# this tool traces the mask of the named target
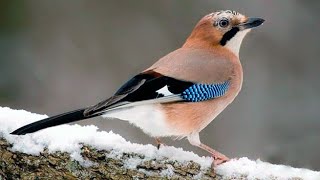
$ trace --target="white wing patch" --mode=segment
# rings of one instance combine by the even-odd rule
[[[168,86],[167,85],[157,91],[156,92],[165,96],[174,95],[168,90]]]

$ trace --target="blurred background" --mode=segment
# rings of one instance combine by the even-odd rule
[[[129,78],[150,65],[161,57],[182,45],[194,26],[201,17],[216,10],[225,9],[232,9],[249,16],[263,17],[266,21],[262,27],[251,32],[243,42],[240,55],[244,70],[244,83],[242,91],[236,100],[212,123],[201,132],[202,142],[232,157],[246,156],[253,159],[259,158],[266,161],[320,170],[320,108],[320,84],[319,80],[320,60],[317,54],[319,52],[320,30],[319,16],[320,1],[276,0],[237,1],[193,0],[176,1],[168,0],[155,1],[143,0],[138,1],[110,0],[58,0],[54,1],[44,0],[0,0],[0,106],[8,106],[15,109],[23,109],[37,113],[51,115],[91,105],[110,96]],[[105,130],[111,130],[120,134],[130,141],[143,144],[154,143],[153,139],[145,135],[138,129],[123,121],[110,121],[100,118],[79,122],[83,124],[94,124]],[[165,143],[196,152],[201,155],[209,155],[204,152],[191,146],[186,140],[176,141],[166,138]]]

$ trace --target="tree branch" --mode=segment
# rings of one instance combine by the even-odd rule
[[[5,139],[0,139],[0,176],[3,179],[35,179],[43,177],[50,178],[57,177],[63,179],[133,179],[157,179],[162,178],[185,179],[199,178],[204,179],[213,179],[214,175],[210,168],[202,170],[199,164],[191,161],[183,164],[176,161],[166,160],[149,160],[143,161],[144,155],[132,153],[132,154],[125,153],[120,156],[112,157],[110,151],[101,150],[97,150],[91,147],[84,145],[81,149],[81,154],[84,159],[92,162],[92,165],[87,167],[82,165],[77,161],[70,158],[70,154],[58,152],[49,154],[47,149],[38,156],[30,155],[23,153],[10,151],[10,145]],[[133,161],[137,161],[138,158],[142,163],[136,164],[136,167],[128,167],[128,162]]]
[[[0,107],[0,180],[13,179],[107,179],[204,179],[227,180],[235,179],[248,180],[256,179],[259,180],[316,180],[320,179],[320,172],[313,171],[306,169],[299,169],[281,165],[275,165],[258,160],[253,161],[246,158],[242,158],[225,163],[215,168],[215,174],[212,170],[210,166],[212,159],[207,157],[201,157],[191,152],[186,152],[181,149],[168,146],[163,147],[158,150],[153,145],[142,145],[129,142],[119,135],[110,132],[100,131],[94,126],[66,125],[46,129],[35,133],[22,136],[16,136],[8,134],[18,127],[47,117],[48,116],[35,114],[21,110],[15,110]]]

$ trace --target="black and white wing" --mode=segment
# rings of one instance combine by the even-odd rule
[[[128,107],[137,105],[157,103],[164,103],[180,101],[195,102],[203,101],[222,96],[225,94],[229,87],[230,82],[228,80],[224,82],[212,84],[201,84],[187,81],[179,80],[171,77],[165,76],[159,73],[152,71],[148,71],[137,75],[130,80],[126,83],[116,92],[114,96],[91,107],[87,108],[84,112],[84,116],[101,115],[108,111],[120,108]]]
[[[130,80],[119,89],[115,94],[115,95],[108,99],[88,108],[84,108],[50,117],[21,127],[10,134],[21,135],[31,133],[50,127],[56,126],[102,115],[106,112],[114,109],[146,104],[159,103],[165,103],[178,101],[195,102],[203,101],[222,96],[225,94],[229,87],[229,81],[213,84],[202,84],[179,80],[169,77],[163,75],[153,71],[149,71],[137,75]]]
[[[148,71],[137,75],[131,79],[126,83],[110,98],[99,103],[98,104],[88,108],[84,112],[85,116],[89,116],[98,114],[102,114],[107,111],[113,110],[113,109],[126,107],[140,104],[155,103],[162,103],[176,101],[183,101],[183,99],[180,95],[182,92],[193,84],[192,82],[183,81],[168,77],[153,71]]]

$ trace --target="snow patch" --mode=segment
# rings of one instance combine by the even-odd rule
[[[22,110],[13,110],[9,108],[4,108],[0,107],[0,135],[13,145],[11,150],[33,155],[39,155],[46,147],[50,153],[58,151],[70,153],[72,158],[78,161],[83,165],[90,166],[90,162],[83,160],[80,154],[82,145],[83,144],[89,145],[99,150],[112,150],[110,156],[119,157],[124,153],[134,153],[141,154],[145,156],[144,160],[151,159],[161,160],[167,158],[181,162],[192,161],[199,163],[204,169],[209,168],[212,162],[212,157],[200,157],[192,152],[185,151],[181,148],[176,148],[168,146],[163,147],[159,150],[154,146],[149,144],[145,145],[133,143],[127,141],[119,135],[112,132],[98,131],[98,127],[91,125],[87,126],[73,125],[63,125],[42,130],[34,133],[21,136],[11,135],[9,133],[22,126],[47,117],[46,115],[41,115],[32,113]],[[131,160],[125,164],[129,167],[134,167],[134,165],[138,164],[137,160]]]
[[[264,180],[268,180],[272,179],[279,180],[297,179],[306,180],[320,180],[320,172],[312,171],[307,169],[299,168],[295,168],[283,165],[276,165],[265,162],[263,162],[260,160],[252,161],[245,157],[237,160],[232,160],[217,167],[216,172],[218,174],[222,174],[226,178],[231,178],[229,179],[236,178],[245,177],[249,180],[257,180],[255,179]]]
[[[161,169],[160,175],[163,177],[172,177],[174,174],[174,167],[172,165],[168,164],[166,169],[162,170]]]

